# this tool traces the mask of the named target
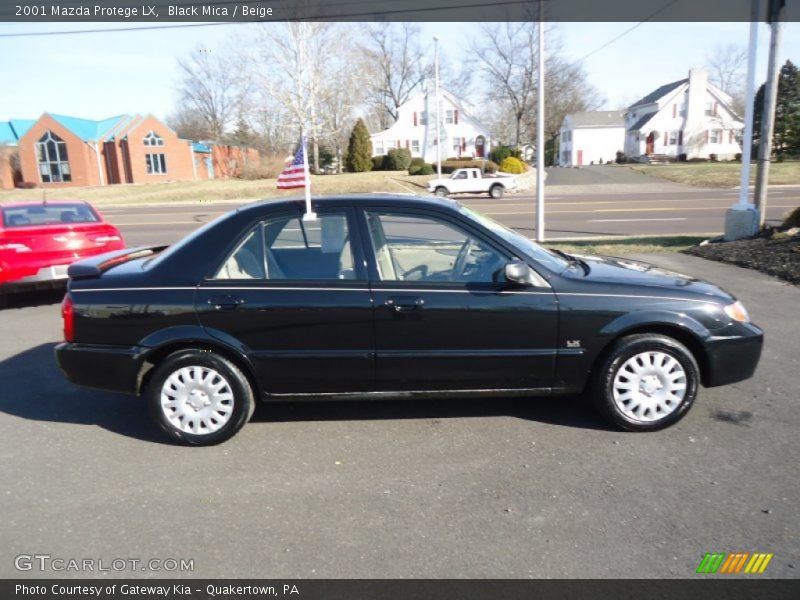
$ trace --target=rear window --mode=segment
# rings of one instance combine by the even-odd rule
[[[82,203],[66,204],[61,203],[49,205],[46,204],[16,207],[2,207],[3,224],[5,228],[80,223],[95,223],[100,221],[99,217],[89,205]]]

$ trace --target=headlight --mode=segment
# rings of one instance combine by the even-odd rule
[[[744,306],[740,301],[728,305],[723,308],[724,312],[732,319],[738,322],[746,323],[750,321],[750,318],[748,312]]]

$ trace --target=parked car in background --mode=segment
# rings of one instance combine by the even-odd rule
[[[245,206],[209,223],[172,247],[123,250],[80,261],[69,267],[70,282],[62,307],[65,341],[56,348],[57,361],[69,380],[80,385],[142,395],[158,425],[176,440],[193,445],[214,444],[229,438],[249,420],[256,401],[361,398],[408,398],[576,394],[588,388],[600,413],[619,428],[641,431],[660,429],[680,420],[692,406],[700,385],[717,386],[751,377],[760,357],[763,335],[734,297],[714,285],[639,262],[600,257],[578,257],[546,250],[525,237],[452,200],[374,195],[315,199],[316,220],[304,220],[301,200],[268,201]]]
[[[67,266],[79,259],[124,248],[124,241],[118,229],[105,221],[101,215],[88,203],[81,201],[48,201],[44,202],[9,203],[0,206],[0,292],[0,306],[7,300],[10,293],[65,284],[67,279]]]
[[[461,193],[487,193],[493,198],[501,198],[506,190],[512,189],[517,185],[514,175],[485,173],[477,168],[462,168],[454,171],[450,177],[430,180],[427,185],[427,190],[438,196],[444,196]]]

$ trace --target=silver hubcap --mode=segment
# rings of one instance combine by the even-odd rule
[[[234,397],[230,386],[226,379],[214,369],[198,366],[191,366],[178,369],[167,378],[161,389],[161,408],[168,421],[177,429],[184,432],[199,435],[209,434],[218,430],[230,420],[234,406]]]
[[[630,358],[619,367],[613,381],[613,399],[619,411],[632,420],[642,422],[653,422],[663,419],[676,410],[683,400],[686,392],[687,380],[685,371],[679,362],[668,354],[657,351],[650,351],[640,353]]]

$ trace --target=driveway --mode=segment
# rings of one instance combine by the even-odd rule
[[[0,496],[0,577],[78,576],[74,573],[15,572],[13,562],[16,555],[40,553],[66,558],[194,559],[193,577],[348,578],[692,577],[705,552],[760,551],[776,554],[763,577],[797,577],[800,557],[799,402],[800,289],[751,271],[680,255],[647,256],[663,266],[711,279],[741,297],[767,335],[764,357],[755,378],[726,388],[704,389],[685,420],[662,433],[632,434],[608,430],[579,399],[525,399],[285,404],[260,407],[251,423],[231,441],[218,447],[192,449],[170,445],[154,430],[139,399],[73,387],[62,378],[53,361],[53,344],[61,337],[57,296],[36,296],[20,307],[0,311],[0,426],[3,490]],[[155,575],[125,571],[111,575]]]

